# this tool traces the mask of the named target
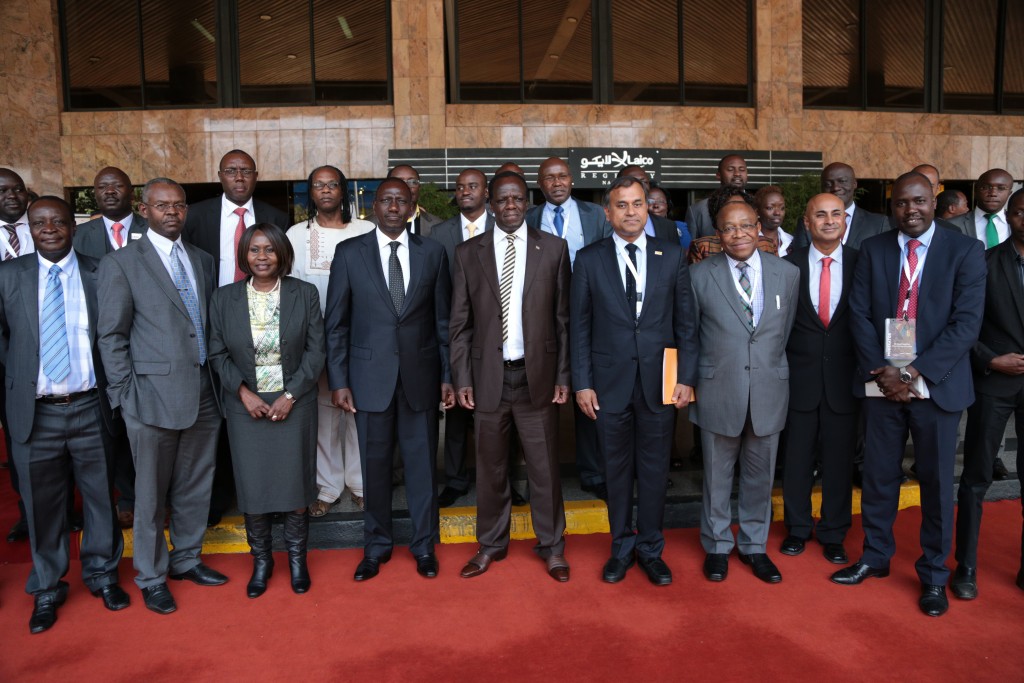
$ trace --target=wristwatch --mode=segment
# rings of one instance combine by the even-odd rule
[[[905,368],[900,369],[900,381],[906,384],[910,384],[913,382],[913,378],[910,372]]]
[[[286,390],[284,393],[285,398],[294,403],[296,399],[293,394]]]

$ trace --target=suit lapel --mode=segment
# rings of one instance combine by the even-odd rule
[[[26,317],[29,323],[33,337],[35,347],[39,348],[39,329],[38,272],[39,264],[38,257],[25,259],[19,287],[24,305]]]
[[[744,327],[750,330],[750,326],[748,322],[746,313],[743,309],[739,295],[731,273],[728,259],[723,252],[714,258],[712,272],[712,276],[719,288],[725,300],[740,320]],[[767,302],[767,289],[765,289],[765,298]],[[762,287],[766,287],[763,282]]]
[[[144,236],[141,246],[141,261],[143,265],[149,272],[151,277],[157,286],[171,301],[182,314],[191,319],[178,291],[170,275],[167,271],[155,247],[149,239]]]
[[[84,263],[81,255],[76,253],[76,258],[78,263],[79,271],[86,302],[88,321],[88,332],[91,345],[95,343],[95,337],[98,311],[96,309],[97,295],[96,268],[94,263],[88,264]]]
[[[781,275],[777,260],[769,258],[762,254],[761,259],[763,301],[762,310],[757,326],[753,331],[753,335],[757,334],[759,330],[779,312],[779,307],[773,308],[770,305],[777,297],[781,297],[781,287],[779,283]]]
[[[406,294],[403,305],[402,314],[409,308],[409,303],[413,296],[415,296],[419,287],[423,271],[423,262],[425,258],[423,247],[420,236],[408,235],[409,261],[409,280],[406,289]]]
[[[362,250],[366,268],[369,275],[383,300],[387,302],[390,310],[394,310],[393,303],[388,289],[379,254],[377,238],[377,230],[367,233],[368,237],[364,242]]]
[[[528,228],[526,235],[525,273],[524,280],[523,299],[525,300],[526,293],[529,291],[535,278],[542,253],[541,254],[540,238],[539,233]]]
[[[901,249],[898,240],[899,230],[892,230],[891,247],[883,251],[883,271],[885,278],[885,289],[889,296],[889,304],[887,316],[896,316],[896,311],[900,273]],[[892,283],[896,283],[895,289]]]
[[[644,289],[644,302],[641,308],[641,314],[638,320],[638,324],[643,321],[650,307],[646,305],[648,298],[648,294],[656,285],[662,276],[664,259],[663,252],[655,247],[650,240],[647,240],[645,253],[646,263],[646,271]]]
[[[810,293],[811,284],[810,279],[809,254],[809,248],[805,251],[801,250],[794,262],[800,273],[800,290],[798,297],[800,307],[804,310],[804,314],[810,319],[816,320],[818,325],[824,328],[817,310],[814,308]]]
[[[609,284],[613,299],[617,299],[620,303],[621,309],[627,320],[635,320],[635,311],[630,311],[618,264],[616,246],[614,240],[608,239],[605,247],[602,251],[602,258],[606,272],[605,278]],[[649,286],[652,281],[649,273],[647,282]]]
[[[234,329],[239,330],[245,330],[242,333],[248,341],[249,348],[254,348],[254,341],[252,334],[251,322],[249,318],[249,312],[247,290],[247,286],[235,287],[232,295],[233,303],[230,307],[231,314],[234,319]],[[281,319],[280,328],[284,329],[284,283],[282,283],[281,300]]]
[[[284,277],[282,280],[280,298],[280,329],[282,333],[287,329],[287,323],[291,321],[298,301],[296,282],[291,277]]]
[[[843,279],[841,295],[834,313],[832,317],[833,320],[844,314],[848,306],[850,293],[852,290],[855,265],[854,259],[850,258],[850,250],[843,246]]]
[[[486,231],[483,238],[478,241],[477,257],[484,275],[484,279],[488,284],[496,300],[500,304],[500,296],[498,286],[498,276],[494,248],[495,230]]]
[[[1020,271],[1017,261],[1017,255],[1011,239],[1007,239],[1000,247],[998,260],[1000,269],[1007,282],[1009,294],[1022,324],[1024,327],[1024,286],[1021,282]]]

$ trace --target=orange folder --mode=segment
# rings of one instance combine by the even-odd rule
[[[673,348],[665,348],[663,356],[663,405],[669,405],[674,404],[672,397],[675,387],[678,382],[678,358],[677,349]],[[695,389],[691,397],[691,403],[696,400]]]

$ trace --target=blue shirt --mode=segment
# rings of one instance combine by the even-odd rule
[[[96,387],[96,381],[89,332],[88,311],[77,259],[73,250],[66,257],[56,264],[63,271],[58,275],[63,292],[65,312],[65,323],[70,359],[70,372],[62,382],[56,382],[47,377],[40,362],[37,378],[37,396],[65,395],[89,390]],[[40,317],[39,324],[41,328],[43,306],[50,268],[55,264],[38,255],[38,309]]]
[[[567,241],[571,265],[574,264],[576,252],[584,247],[584,239],[581,221],[577,205],[573,198],[569,197],[562,205],[563,231],[561,237]],[[554,225],[555,211],[556,205],[546,201],[542,213],[540,226],[542,231],[556,236],[560,236]]]

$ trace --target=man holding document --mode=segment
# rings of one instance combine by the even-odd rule
[[[895,229],[862,242],[851,294],[851,323],[858,360],[858,375],[854,381],[855,394],[868,397],[863,404],[866,423],[862,510],[865,541],[860,561],[832,575],[833,582],[852,585],[871,577],[887,577],[895,543],[892,529],[898,507],[902,459],[908,430],[912,434],[921,493],[921,557],[915,564],[922,588],[919,606],[928,616],[940,616],[949,608],[944,587],[950,574],[944,563],[950,551],[953,532],[953,476],[960,415],[974,400],[969,352],[979,336],[984,306],[986,267],[981,242],[948,230],[935,229],[935,199],[927,177],[912,171],[897,178],[892,191],[892,216]]]

